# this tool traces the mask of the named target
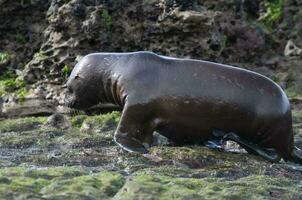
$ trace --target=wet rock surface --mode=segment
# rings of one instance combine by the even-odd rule
[[[151,148],[148,154],[127,153],[119,148],[113,141],[113,135],[120,116],[119,111],[106,114],[93,116],[81,115],[70,116],[56,115],[49,117],[30,117],[15,119],[0,120],[0,197],[7,199],[153,199],[261,199],[299,199],[302,194],[302,166],[291,163],[270,163],[258,157],[245,153],[232,153],[200,146],[189,146],[175,147],[162,138],[157,139],[157,144]],[[296,136],[296,144],[302,146],[302,134],[300,121],[302,117],[301,108],[302,102],[298,101],[294,104],[294,124]],[[53,126],[49,124],[64,124],[68,120],[69,128],[58,126]]]

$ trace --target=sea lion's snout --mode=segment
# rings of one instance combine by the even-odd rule
[[[64,87],[64,105],[70,108],[75,108],[79,107],[78,99],[79,99],[76,94],[77,92],[72,88],[70,84],[67,83],[62,86],[63,89]]]
[[[93,86],[92,88],[93,83],[91,83],[89,79],[80,78],[76,77],[78,78],[69,78],[69,79],[65,87],[64,104],[66,106],[75,109],[86,109],[92,106],[97,104],[99,101],[98,96],[96,95],[98,92]]]
[[[75,104],[76,100],[75,102],[75,97],[72,90],[68,89],[66,90],[65,90],[64,105],[71,108],[74,108],[76,103]]]
[[[72,108],[73,108],[75,103],[74,104],[74,100],[73,102],[69,97],[65,97],[64,102],[65,106]]]

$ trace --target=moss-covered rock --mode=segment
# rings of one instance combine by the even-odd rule
[[[185,166],[189,168],[195,169],[204,168],[202,169],[208,168],[213,169],[217,168],[222,169],[222,168],[226,169],[234,167],[234,163],[239,164],[242,162],[249,162],[250,158],[256,161],[262,160],[259,157],[248,154],[241,153],[241,154],[236,153],[224,152],[220,150],[215,149],[211,149],[198,145],[193,146],[175,147],[153,147],[150,152],[151,158],[155,160],[166,161],[172,162],[174,165]]]
[[[75,128],[79,128],[83,125],[82,124],[87,117],[87,115],[76,115],[72,117],[70,121],[71,121],[71,125]]]
[[[46,121],[47,118],[43,117],[27,117],[27,118],[9,119],[4,120],[0,121],[0,133],[9,132],[20,132],[24,131],[37,129],[42,123]]]
[[[40,198],[55,199],[107,199],[115,195],[124,183],[124,179],[119,173],[105,171],[92,173],[88,170],[75,167],[58,167],[31,169],[16,167],[12,168],[4,168],[0,169],[0,198],[7,199],[21,198],[22,199]]]
[[[172,199],[245,199],[299,199],[302,194],[302,191],[298,181],[294,181],[284,178],[264,176],[256,176],[254,175],[241,178],[234,180],[230,180],[222,178],[202,178],[198,179],[194,178],[178,178],[167,176],[142,174],[138,173],[132,177],[129,178],[124,186],[115,197],[114,199],[124,199],[122,200],[131,199],[150,199],[154,200],[159,199],[159,200]]]
[[[124,180],[122,176],[118,174],[110,172],[102,172],[98,173],[84,176],[80,176],[69,179],[52,181],[52,183],[41,190],[41,192],[45,198],[51,199],[55,198],[56,199],[107,199],[115,195],[124,184]]]
[[[88,116],[84,115],[67,118],[73,124],[68,129],[50,126],[45,117],[33,118],[7,119],[0,121],[0,199],[12,199],[16,198],[27,199],[124,199],[237,199],[243,198],[248,199],[270,199],[279,198],[283,199],[290,198],[295,199],[301,192],[300,181],[302,177],[301,170],[299,166],[284,162],[273,164],[265,161],[257,156],[245,153],[230,153],[204,147],[199,145],[173,146],[169,144],[161,144],[151,147],[148,154],[143,154],[128,153],[122,150],[113,141],[113,135],[119,119],[120,113],[115,112],[97,116]],[[294,131],[300,130],[299,122],[300,116],[299,110],[301,105],[298,100],[293,104],[294,114]],[[81,131],[81,127],[86,123],[91,124],[91,128],[86,131]],[[128,182],[124,185],[126,178]]]
[[[284,1],[282,0],[266,0],[264,1],[263,2],[264,12],[260,13],[260,16],[258,20],[271,29],[273,24],[282,16],[283,11],[283,7]]]
[[[17,75],[13,73],[10,71],[6,70],[0,77],[0,96],[1,96],[5,94],[12,94],[10,93],[16,94],[19,99],[20,103],[21,102],[24,100],[24,96],[29,92],[27,88],[24,86],[26,86],[24,81],[17,79]],[[3,57],[0,52],[0,64],[1,62],[1,57]]]
[[[18,166],[21,164],[25,164],[43,166],[82,165],[91,167],[98,166],[102,166],[111,169],[120,170],[133,165],[135,169],[143,163],[149,160],[140,155],[132,154],[129,155],[118,148],[113,141],[113,136],[118,120],[119,112],[111,113],[99,116],[82,116],[83,120],[92,124],[93,128],[87,132],[80,131],[79,125],[68,128],[70,129],[63,130],[57,127],[52,127],[44,122],[48,119],[44,117],[34,118],[35,117],[16,119],[7,119],[0,122],[0,149],[2,153],[0,156],[0,166]]]

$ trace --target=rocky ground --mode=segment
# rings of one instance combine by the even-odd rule
[[[0,147],[0,199],[7,199],[130,199],[246,199],[301,199],[302,191],[302,166],[291,163],[282,162],[274,164],[265,161],[258,157],[244,153],[232,153],[200,146],[191,146],[177,147],[169,145],[165,139],[157,135],[158,144],[152,147],[148,154],[132,154],[125,152],[115,145],[113,141],[113,134],[120,116],[119,112],[112,113],[95,116],[79,115],[68,117],[59,114],[48,117],[31,117],[16,119],[7,119],[0,122],[1,132]],[[302,146],[302,134],[296,134],[296,140],[298,145]],[[302,112],[295,114],[295,119],[302,119]]]
[[[92,52],[119,52],[147,50],[165,55],[209,60],[247,68],[265,75],[273,79],[285,90],[291,101],[296,145],[302,148],[302,18],[302,2],[298,0],[244,0],[221,0],[217,1],[205,0],[127,0],[123,1],[109,0],[100,1],[84,0],[22,0],[18,1],[0,0],[0,172],[0,199],[248,199],[302,199],[302,167],[291,163],[281,162],[277,164],[269,163],[258,157],[244,153],[232,153],[200,146],[190,146],[176,147],[171,145],[163,138],[157,135],[157,144],[153,146],[148,154],[129,154],[118,148],[112,141],[114,131],[120,115],[119,112],[108,112],[117,109],[109,105],[100,105],[85,112],[76,113],[61,105],[64,94],[62,87],[74,65],[83,56]]]

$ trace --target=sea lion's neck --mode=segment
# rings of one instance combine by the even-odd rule
[[[107,79],[103,80],[103,86],[104,92],[102,98],[101,96],[102,100],[100,101],[106,101],[104,102],[110,103],[121,106],[123,106],[124,102],[123,103],[123,99],[121,96],[120,88],[118,85],[118,78],[107,77]]]
[[[120,84],[119,85],[120,76],[115,70],[114,64],[115,65],[119,61],[120,57],[120,56],[115,57],[115,58],[114,62],[112,56],[108,58],[104,58],[110,60],[107,65],[105,69],[103,69],[102,76],[102,78],[103,92],[101,96],[101,102],[111,103],[119,106],[123,106],[124,104],[124,98],[122,94]]]

